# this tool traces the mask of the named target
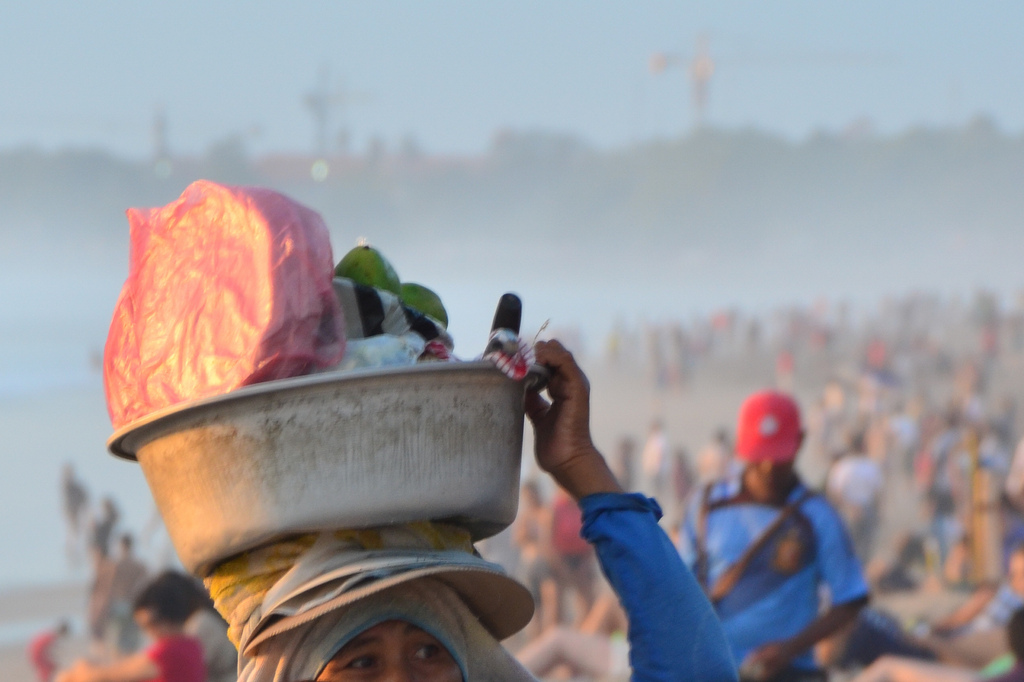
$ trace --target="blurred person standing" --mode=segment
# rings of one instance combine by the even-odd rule
[[[672,366],[671,373],[673,386],[680,389],[688,383],[690,376],[690,367],[692,363],[689,347],[690,341],[681,323],[674,323],[669,329],[669,342],[671,350],[671,362]]]
[[[997,580],[1002,576],[1003,550],[1006,534],[1012,531],[1009,517],[1004,516],[1001,507],[1002,492],[1010,463],[1009,453],[1001,442],[998,431],[988,422],[971,431],[967,443],[967,450],[970,456],[966,478],[968,482],[967,499],[967,517],[970,530],[967,536],[970,542],[971,554],[971,577],[975,582]]]
[[[1007,474],[1004,485],[1004,492],[1006,496],[1018,511],[1024,512],[1024,438],[1021,438],[1018,442],[1014,451]]]
[[[148,568],[134,555],[134,540],[130,534],[126,533],[119,538],[119,553],[114,565],[110,587],[110,619],[108,625],[108,644],[117,655],[133,653],[139,648],[141,640],[141,632],[135,622],[132,611],[132,604],[145,585],[148,579]]]
[[[846,524],[854,545],[856,555],[862,563],[866,563],[870,558],[879,523],[879,508],[884,482],[883,471],[878,462],[867,455],[864,431],[857,431],[851,438],[849,449],[829,470],[826,480],[826,493],[830,502],[836,507]]]
[[[956,409],[950,409],[946,413],[941,431],[937,434],[931,443],[924,461],[926,465],[922,474],[924,491],[930,514],[930,535],[938,545],[940,562],[945,562],[953,546],[962,536],[964,529],[957,516],[957,480],[961,463],[964,458],[963,447],[964,434],[959,413]]]
[[[107,633],[112,613],[113,582],[117,563],[110,555],[110,540],[120,516],[116,505],[111,497],[106,497],[101,501],[99,515],[91,519],[89,528],[88,549],[93,571],[93,579],[90,587],[87,608],[87,624],[90,646],[94,656],[105,661],[113,653],[108,645]]]
[[[919,400],[914,399],[900,405],[894,414],[890,415],[888,419],[888,428],[891,435],[892,448],[895,461],[902,473],[909,476],[913,474],[914,457],[920,445],[921,436],[920,419],[922,410]]]
[[[844,445],[843,441],[847,426],[847,412],[845,391],[841,383],[836,380],[830,380],[823,389],[817,414],[812,414],[812,433],[815,437],[814,444],[814,454],[820,462],[831,462],[842,452]]]
[[[719,616],[742,679],[778,682],[824,680],[826,673],[816,667],[811,651],[814,645],[852,623],[868,600],[868,587],[841,518],[822,496],[812,493],[799,478],[793,466],[804,437],[798,406],[788,394],[765,390],[747,397],[739,412],[736,452],[746,465],[738,476],[706,486],[693,502],[680,533],[680,554],[701,581]],[[829,607],[822,609],[822,587],[827,591]]]
[[[91,548],[93,572],[93,578],[90,584],[86,609],[86,624],[91,656],[96,659],[106,661],[109,655],[106,644],[106,635],[110,612],[110,585],[112,581],[115,564],[114,560],[96,548]]]
[[[646,330],[647,342],[647,347],[654,383],[655,389],[663,389],[668,387],[670,375],[662,338],[662,330],[657,327],[650,327]]]
[[[513,539],[519,550],[517,577],[530,591],[536,605],[534,617],[526,629],[526,636],[532,639],[548,628],[557,624],[559,615],[559,596],[551,562],[552,550],[551,538],[552,526],[552,511],[544,502],[537,480],[530,479],[522,485],[519,510],[512,529]]]
[[[120,513],[114,500],[108,496],[101,501],[99,515],[92,520],[90,529],[89,546],[91,554],[95,559],[99,554],[107,558],[110,554],[110,542],[120,517]]]
[[[574,598],[572,623],[577,626],[581,624],[593,606],[596,596],[596,569],[594,552],[590,545],[582,536],[582,513],[577,504],[567,493],[560,489],[554,495],[551,518],[552,568],[558,583],[560,609],[564,601],[565,594],[571,592]],[[559,617],[558,622],[569,620]]]
[[[132,605],[134,600],[146,583],[148,570],[135,556],[133,550],[133,540],[130,534],[123,534],[119,540],[119,554],[116,560],[106,562],[103,571],[97,575],[95,602],[91,602],[90,607],[97,609],[96,613],[90,613],[91,619],[97,623],[97,634],[101,634],[104,650],[108,656],[115,658],[135,652],[140,645],[141,633],[134,620]]]
[[[620,441],[612,466],[613,472],[623,488],[628,491],[633,490],[635,485],[636,453],[636,445],[634,439],[629,436],[624,436]]]
[[[1011,464],[1011,454],[1004,443],[999,426],[993,420],[983,424],[978,430],[979,466],[990,472],[992,476],[1003,482],[1006,478]]]
[[[792,391],[795,383],[795,359],[792,350],[786,348],[778,353],[775,364],[776,386],[783,391]]]
[[[667,484],[664,489],[668,492],[663,499],[663,517],[666,530],[675,545],[678,541],[677,532],[685,513],[686,502],[691,495],[697,481],[691,462],[691,458],[686,448],[682,446],[673,448],[669,463],[669,472]]]
[[[683,505],[690,495],[696,483],[696,478],[690,463],[691,458],[686,447],[679,446],[674,449],[671,464],[671,478],[673,502],[676,506]]]
[[[668,473],[668,457],[667,440],[663,422],[660,418],[653,421],[649,430],[641,455],[641,466],[644,478],[643,483],[643,489],[649,495],[656,498],[662,498]]]
[[[738,473],[733,451],[727,428],[720,427],[715,432],[711,440],[701,450],[697,458],[697,477],[700,485],[704,485],[727,478],[731,475]]]
[[[69,563],[72,567],[77,566],[81,558],[82,542],[87,523],[88,493],[85,487],[77,478],[72,463],[66,463],[62,470],[61,490],[62,494],[62,509],[66,524],[67,533],[65,546]]]

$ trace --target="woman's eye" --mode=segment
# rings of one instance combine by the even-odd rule
[[[375,662],[374,657],[367,655],[355,658],[346,665],[346,668],[353,669],[363,669],[372,667]]]
[[[439,646],[432,644],[425,644],[417,649],[415,655],[417,659],[424,660],[437,656],[440,651]]]

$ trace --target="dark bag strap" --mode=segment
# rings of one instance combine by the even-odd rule
[[[702,492],[702,497],[695,529],[696,533],[696,556],[695,574],[703,590],[708,591],[709,571],[709,560],[706,547],[707,526],[710,509],[710,498],[715,482],[707,483]]]
[[[753,560],[773,539],[789,519],[797,513],[801,505],[815,493],[806,490],[799,498],[785,506],[776,518],[746,550],[741,557],[718,578],[713,586],[709,586],[708,562],[706,546],[707,520],[709,509],[710,485],[706,490],[697,529],[698,537],[698,576],[713,604],[722,600],[734,589],[748,569]]]

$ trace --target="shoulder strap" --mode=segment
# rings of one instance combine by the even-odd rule
[[[706,545],[708,518],[710,510],[710,499],[715,482],[707,483],[702,492],[702,497],[696,521],[696,559],[695,573],[698,581],[704,590],[708,590],[709,572],[709,563]]]
[[[776,518],[748,548],[741,557],[722,574],[708,592],[710,600],[715,603],[725,598],[735,587],[746,572],[754,558],[762,551],[790,518],[797,512],[804,501],[811,497],[814,493],[807,489],[802,495],[782,509]]]

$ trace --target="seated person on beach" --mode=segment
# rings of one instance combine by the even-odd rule
[[[578,629],[556,626],[547,629],[542,635],[525,646],[516,654],[517,658],[528,671],[545,680],[559,669],[567,669],[572,678],[609,679],[626,679],[629,675],[628,646],[624,636],[628,624],[626,617],[613,594],[606,593],[597,598],[594,605]]]
[[[1012,615],[1024,606],[1024,546],[1020,546],[1011,554],[1008,575],[1001,585],[988,585],[978,588],[962,606],[946,617],[931,625],[924,636],[914,636],[904,632],[896,618],[881,611],[870,609],[862,611],[853,627],[830,642],[830,649],[836,652],[833,663],[844,669],[870,665],[883,656],[926,661],[938,661],[948,665],[977,670],[1008,651],[1008,645],[1003,633]]]
[[[852,682],[982,682],[1024,682],[1024,608],[1016,611],[1010,619],[1004,635],[1000,633],[992,636],[1005,642],[1012,653],[996,659],[982,671],[897,656],[884,656],[878,659],[854,678]]]
[[[350,573],[348,593],[332,591],[325,573],[313,571],[313,579],[324,591],[295,608],[294,592],[274,584],[269,591],[286,596],[263,610],[280,608],[269,621],[247,620],[234,631],[242,656],[240,682],[335,682],[352,680],[525,681],[536,679],[501,646],[499,640],[526,625],[530,608],[509,619],[508,610],[520,596],[529,602],[529,592],[503,575],[474,583],[486,572],[478,558],[454,559],[447,572],[431,569],[365,571],[384,552],[351,553],[363,572]],[[589,384],[569,352],[553,341],[537,344],[536,361],[551,369],[550,404],[533,391],[527,395],[527,412],[534,426],[537,463],[580,504],[584,520],[582,534],[595,548],[598,559],[629,620],[629,661],[634,680],[735,680],[735,672],[721,628],[693,575],[687,570],[657,522],[661,512],[655,502],[638,494],[625,494],[592,443],[589,427]],[[301,562],[281,569],[282,581],[303,570]],[[207,580],[216,601],[223,590]],[[347,564],[333,574],[352,569]],[[341,532],[347,537],[361,531]]]
[[[204,663],[207,671],[207,682],[234,682],[237,678],[237,652],[226,634],[227,625],[215,610],[213,605],[201,582],[183,573],[172,571],[165,571],[159,579],[166,582],[177,590],[178,600],[188,605],[189,615],[183,625],[184,633],[198,640],[202,646]]]
[[[934,653],[939,660],[949,664],[977,668],[1007,651],[1006,640],[1001,635],[1013,613],[1024,606],[1024,545],[1019,545],[1010,555],[1007,575],[1001,584],[980,586],[965,603],[953,613],[932,625],[928,634],[922,640],[922,644]]]
[[[29,660],[36,672],[39,682],[52,682],[58,666],[55,660],[55,651],[70,634],[70,624],[66,621],[61,621],[54,629],[50,629],[40,633],[31,639],[26,652]]]
[[[207,682],[207,673],[203,660],[203,650],[199,641],[184,633],[185,622],[191,614],[191,606],[180,598],[180,591],[174,582],[161,576],[145,587],[134,602],[133,613],[136,623],[152,642],[149,647],[135,654],[108,665],[98,665],[82,660],[57,676],[56,682]]]

